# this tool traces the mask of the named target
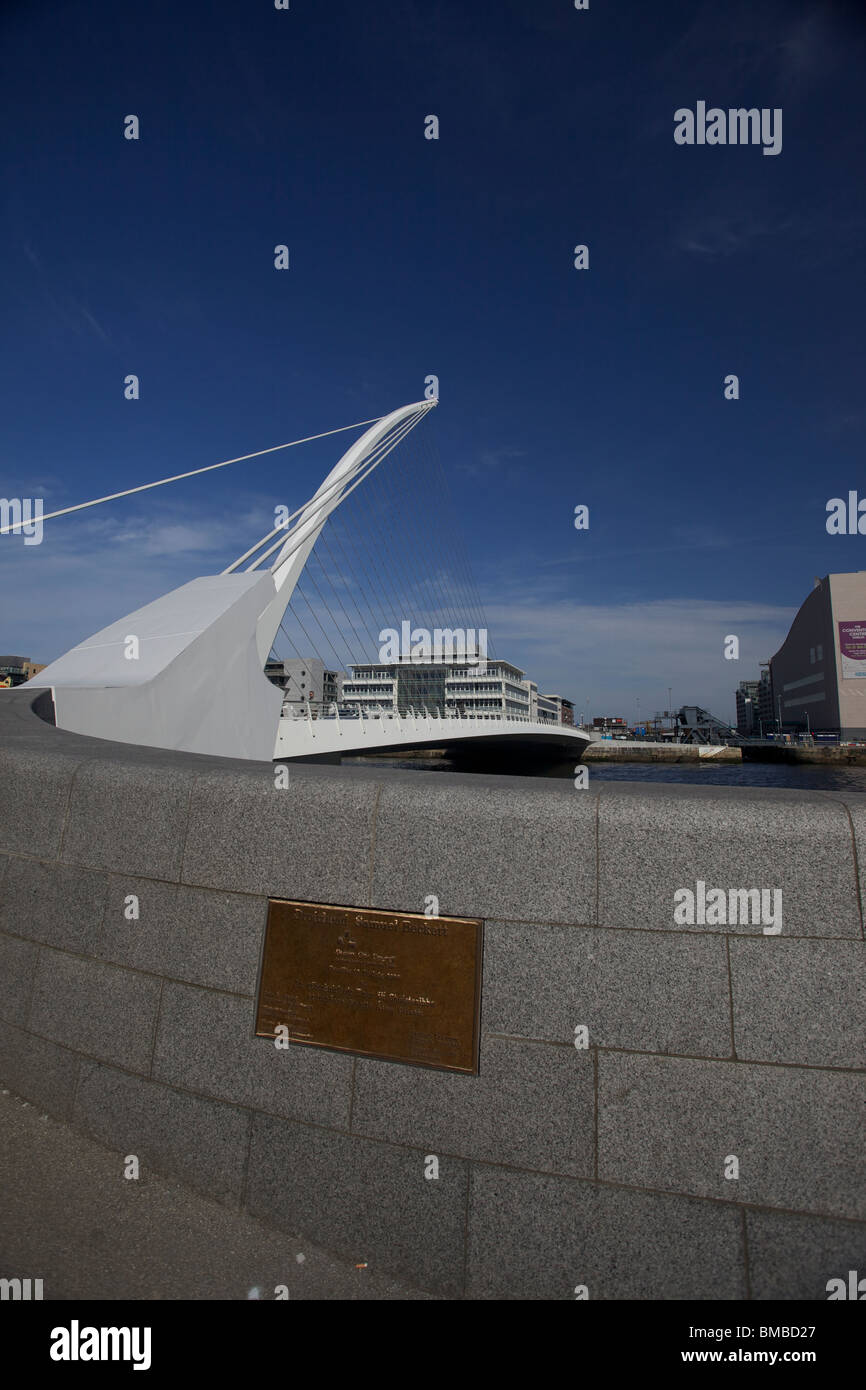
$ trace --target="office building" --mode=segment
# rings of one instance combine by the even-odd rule
[[[555,722],[574,727],[574,706],[573,702],[557,694],[553,694],[542,697],[545,701],[551,702],[555,715]]]
[[[284,660],[269,660],[265,666],[265,675],[284,691],[284,704],[299,704],[305,701],[317,704],[329,704],[340,700],[343,673],[328,669],[319,658],[298,657]]]
[[[459,714],[493,718],[518,715],[529,717],[537,687],[524,679],[522,670],[504,660],[488,659],[484,670],[458,662],[402,662],[353,665],[342,687],[342,703],[374,711],[380,709],[402,712],[415,709],[449,715]],[[537,697],[540,717],[541,697]]]
[[[741,681],[736,692],[736,721],[738,733],[745,737],[752,737],[757,735],[759,729],[758,700],[760,681]]]
[[[866,571],[829,575],[817,580],[796,616],[784,644],[769,662],[776,716],[783,732],[838,735],[842,741],[866,740]]]

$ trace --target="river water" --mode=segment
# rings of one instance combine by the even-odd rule
[[[866,793],[866,767],[835,767],[819,765],[751,762],[718,764],[704,762],[675,764],[663,763],[587,763],[590,785],[597,781],[619,781],[743,787],[765,787],[823,791],[848,791]],[[504,760],[501,766],[484,765],[476,768],[444,758],[376,758],[354,757],[341,760],[347,765],[375,766],[385,772],[389,769],[406,769],[430,772],[481,772],[514,776],[516,770]],[[530,773],[534,777],[573,778],[575,766],[573,761]]]

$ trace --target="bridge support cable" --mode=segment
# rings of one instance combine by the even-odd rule
[[[375,645],[372,659],[376,661],[380,644],[378,634],[383,628],[393,625],[393,584],[389,585],[384,557],[385,542],[380,535],[375,516],[371,510],[369,497],[365,489],[351,504],[353,511],[357,516],[357,524],[346,531],[356,539],[364,538],[366,550],[361,552],[361,562],[364,573],[374,597],[374,603],[379,612],[374,614]]]
[[[443,509],[443,491],[433,476],[431,443],[428,438],[420,441],[422,471],[427,480],[428,489],[436,496],[440,541],[438,563],[433,574],[441,590],[447,594],[449,606],[458,614],[457,626],[478,628],[477,615],[473,613],[468,595],[463,588],[455,556],[456,535],[453,524]]]
[[[406,517],[399,514],[396,503],[399,493],[394,477],[385,480],[381,476],[363,501],[368,509],[369,526],[375,538],[373,557],[375,565],[382,556],[385,575],[382,581],[387,597],[387,621],[385,626],[399,628],[400,623],[410,615],[416,619],[412,626],[432,617],[428,595],[424,593],[426,572],[421,553],[416,554],[414,564],[405,558],[404,547],[407,532],[411,534],[411,526]],[[397,479],[402,482],[406,475],[408,459],[401,458],[401,468]]]
[[[420,569],[419,595],[426,601],[428,618],[425,625],[430,629],[440,626],[459,627],[466,625],[458,605],[442,583],[438,557],[445,541],[435,523],[435,495],[420,463],[420,457],[416,449],[413,454],[408,467],[400,472],[399,479],[394,481],[394,494],[399,514],[398,523],[395,529],[398,537],[400,559],[411,572],[414,558],[416,571],[418,555],[430,551],[431,564]],[[419,519],[419,508],[423,499],[428,499],[426,514]],[[413,538],[416,542],[414,557],[409,543]]]
[[[455,581],[454,569],[448,557],[452,540],[442,516],[441,501],[431,475],[429,465],[429,440],[420,440],[416,472],[423,480],[426,493],[435,499],[434,509],[436,543],[430,580],[433,589],[439,596],[439,604],[450,626],[466,628],[475,626],[468,606]]]
[[[45,514],[41,518],[42,522],[168,484],[190,478],[244,461],[351,430],[378,423],[383,417],[374,417],[374,419],[339,428],[267,448],[213,464],[107,495]],[[20,527],[20,522],[0,528],[0,536]]]
[[[401,603],[404,607],[409,600],[405,592],[405,578],[402,584],[398,577],[395,587],[396,568],[394,546],[384,534],[379,491],[372,486],[361,493],[355,501],[355,508],[359,515],[360,528],[356,528],[366,539],[366,564],[367,572],[379,596],[380,608],[380,630],[397,625]],[[404,592],[395,607],[395,589],[404,586]]]
[[[301,654],[293,642],[290,636],[281,623],[280,630],[291,648],[294,658],[301,659]],[[269,656],[269,659],[282,660],[283,658],[274,646]]]
[[[466,594],[461,589],[458,570],[453,558],[457,532],[442,508],[443,492],[435,480],[431,466],[431,439],[422,436],[419,440],[416,470],[419,480],[419,493],[422,485],[427,494],[435,498],[435,545],[431,578],[433,590],[439,594],[444,613],[450,620],[447,625],[465,629],[479,627]]]
[[[400,441],[411,427],[404,427],[400,433],[364,462],[365,471],[359,475],[353,475],[354,480],[350,487],[345,487],[339,480],[331,485],[326,494],[316,496],[290,516],[286,521],[272,531],[224,572],[229,572],[274,536],[280,537],[247,566],[247,572],[257,569],[266,559],[286,545],[293,532],[314,523],[324,524],[333,509],[373,473],[378,464]],[[306,537],[297,536],[295,545],[282,552],[280,560],[270,567],[275,570],[277,564],[290,557],[305,541]],[[293,529],[289,524],[295,518],[301,518]]]
[[[402,443],[433,402],[406,410],[367,452],[362,451],[343,469],[337,466],[309,502],[292,514],[287,524],[274,528],[230,567],[230,572],[244,564],[248,572],[260,569],[279,550],[271,568],[274,573],[296,555],[295,577],[280,630],[295,651],[305,648],[328,667],[322,652],[332,652],[336,668],[378,663],[379,635],[386,628],[396,629],[402,641],[401,623],[409,619],[410,630],[486,630],[483,607],[472,575],[440,460],[427,439],[404,445],[389,468],[378,467]],[[350,497],[363,481],[368,485],[357,498]],[[321,635],[311,642],[312,629]]]
[[[385,598],[385,627],[399,628],[400,622],[409,617],[413,627],[420,625],[435,626],[437,605],[432,599],[424,556],[427,546],[418,544],[414,556],[406,556],[406,541],[418,533],[417,522],[413,525],[403,504],[409,488],[411,458],[402,450],[399,471],[389,470],[387,479],[380,473],[365,493],[359,505],[365,512],[363,531],[372,541],[371,565]]]
[[[343,664],[343,658],[338,655],[338,642],[348,650],[349,665],[356,664],[350,646],[346,639],[344,624],[337,620],[330,602],[316,578],[315,569],[312,563],[313,553],[311,546],[306,564],[299,575],[296,586],[300,591],[298,597],[303,599],[313,620],[336,657],[338,667]],[[355,478],[353,472],[344,473],[336,480],[346,493],[353,490],[410,430],[421,415],[416,411],[409,420],[400,421],[396,428],[379,441],[379,445],[360,462],[361,473]],[[389,587],[376,564],[372,569],[381,588],[382,614],[377,624],[365,587],[363,588],[364,598],[378,631],[390,621],[388,591]],[[356,640],[360,640],[358,632],[348,614],[332,578],[328,574],[320,553],[316,557],[322,578],[331,589],[345,618],[354,632]],[[336,505],[333,506],[328,521],[322,523],[317,532],[316,545],[319,539],[326,538],[328,530],[334,527]],[[334,489],[323,486],[312,502],[318,501],[320,511],[322,500],[329,502]],[[287,537],[283,528],[274,528],[281,532],[279,540],[270,550],[286,545],[280,560],[294,548],[286,546]],[[375,660],[378,643],[376,638],[368,657],[361,640],[361,650],[358,654],[359,662],[365,658]],[[300,619],[300,614],[295,604],[289,606],[293,618],[297,620],[309,642],[309,634]],[[317,600],[312,602],[305,586],[308,579],[316,591]],[[308,505],[295,514],[306,513],[303,525],[308,522],[312,507]],[[336,643],[325,630],[325,623],[339,635]],[[333,569],[345,587],[345,579],[338,564]],[[249,568],[255,568],[266,556],[260,554]],[[261,542],[240,559],[247,558],[261,547]],[[346,480],[354,476],[352,487],[346,487]],[[367,578],[371,574],[371,566],[367,564]],[[429,407],[426,403],[422,412],[426,414]],[[360,610],[355,602],[356,610],[361,618]],[[362,617],[362,626],[367,626]],[[380,544],[380,549],[388,548]],[[349,592],[355,587],[350,585]],[[263,540],[270,540],[270,535]]]
[[[370,629],[355,597],[356,589],[360,588],[359,578],[354,574],[348,564],[348,558],[343,549],[336,523],[336,518],[331,518],[328,524],[323,530],[320,540],[327,552],[330,563],[345,579],[345,592],[348,594],[366,634],[366,642],[362,641],[361,648],[362,660],[374,660],[378,647],[378,639],[374,632]],[[348,571],[345,575],[339,560],[333,555],[331,547],[331,540],[341,549]]]
[[[401,451],[401,466],[399,470],[390,469],[375,481],[382,490],[389,484],[381,508],[372,490],[367,496],[376,516],[385,515],[388,510],[392,516],[390,554],[395,571],[401,571],[403,587],[401,613],[409,609],[414,623],[432,629],[439,626],[460,628],[473,625],[466,621],[468,610],[444,576],[441,557],[446,541],[434,523],[436,502],[428,471],[423,466],[417,450]],[[419,508],[425,498],[431,498],[431,508],[420,517]],[[419,564],[419,559],[429,555],[433,564]]]
[[[328,524],[331,534],[349,564],[349,572],[357,588],[370,615],[372,624],[370,660],[376,660],[379,646],[378,634],[383,626],[381,613],[377,616],[374,610],[375,594],[372,603],[367,591],[367,586],[370,581],[369,571],[362,565],[358,558],[358,542],[356,529],[345,525],[344,519],[332,517]],[[343,542],[343,534],[347,545],[351,547],[352,558],[347,557]]]
[[[376,481],[376,490],[368,493],[366,500],[379,525],[388,525],[389,539],[382,542],[382,553],[388,553],[394,582],[400,589],[392,589],[393,616],[388,624],[396,627],[406,618],[414,619],[412,625],[431,625],[435,606],[431,604],[426,564],[420,563],[425,549],[417,543],[414,557],[406,557],[407,544],[413,536],[420,542],[417,514],[418,507],[425,495],[423,489],[418,495],[412,485],[414,450],[407,448],[401,452],[401,466],[399,471],[389,470],[387,476],[380,476]],[[406,504],[407,494],[413,498],[416,516],[412,517]]]
[[[335,585],[333,577],[335,573],[340,581],[340,586],[347,594],[352,592],[336,561],[327,540],[330,523],[322,531],[316,549],[311,556],[315,555],[323,581],[327,582],[357,644],[354,661],[359,662],[364,660],[368,650],[375,651],[375,646],[368,648],[369,632],[366,640],[359,632],[343,601],[340,589]],[[322,547],[327,550],[328,565],[323,564]]]
[[[304,573],[313,586],[327,616],[330,625],[339,635],[341,641],[348,655],[348,665],[353,664],[354,659],[351,647],[341,624],[336,618],[332,611],[329,603],[323,594],[316,579],[312,566],[315,551],[308,558]],[[317,556],[320,572],[324,578],[325,573]],[[341,667],[345,664],[341,656],[339,663]],[[336,653],[335,644],[329,642]]]
[[[435,587],[443,595],[450,611],[456,614],[456,627],[479,629],[480,625],[466,596],[461,589],[459,573],[454,559],[455,553],[456,533],[452,523],[442,506],[442,496],[436,487],[434,475],[431,469],[431,439],[420,439],[420,472],[435,499],[436,515],[438,519],[438,549],[432,573]]]
[[[271,531],[222,572],[230,574],[274,536],[281,537],[246,568],[248,572],[257,568],[264,560],[293,538],[293,531],[307,530],[308,525],[323,522],[327,515],[366,478],[414,426],[426,411],[423,411],[398,424],[386,438],[379,442],[375,449],[353,468],[349,476],[353,481],[347,487],[345,477],[325,483],[313,497],[295,512],[282,524]],[[304,543],[306,536],[296,536],[294,545],[281,554],[279,564],[287,559]],[[287,530],[289,523],[305,514],[302,522]],[[276,563],[271,568],[276,569]]]
[[[475,602],[467,579],[468,563],[463,556],[462,529],[458,522],[437,450],[429,438],[420,440],[424,472],[435,495],[441,520],[443,581],[454,595],[456,604],[463,617],[463,625],[477,629],[487,627],[479,605]]]
[[[300,617],[294,610],[290,602],[288,610],[292,612],[292,616],[297,623],[306,640],[307,645],[306,656],[313,655],[322,662],[324,668],[329,666],[310,637]],[[286,631],[281,620],[280,627],[299,657],[303,657],[304,653],[299,652]]]
[[[335,658],[335,663],[325,659],[318,649],[314,648],[315,653],[323,663],[325,667],[330,669],[334,663],[338,671],[342,669],[344,660],[337,651],[333,641],[326,631],[321,620],[304,589],[296,586],[289,604],[292,612],[305,632],[295,605],[297,598],[302,598],[309,610],[311,616],[321,632],[326,644],[331,650]]]
[[[333,583],[321,561],[320,555],[314,550],[308,557],[302,574],[296,586],[296,592],[300,593],[315,614],[320,627],[324,627],[326,620],[328,629],[328,642],[335,654],[338,650],[338,643],[333,640],[330,634],[336,634],[340,647],[344,648],[345,655],[340,655],[338,664],[341,668],[345,663],[347,656],[350,663],[354,660],[351,641],[344,625],[335,614],[330,601],[322,588],[329,585],[334,593]],[[314,591],[314,598],[310,597],[310,590]],[[318,579],[316,573],[316,563],[319,571]]]
[[[277,536],[285,539],[292,529],[290,523],[297,520],[305,511],[316,516],[333,498],[338,498],[345,479],[330,479],[330,474],[316,494],[281,523],[259,540],[222,572],[229,573],[234,571],[270,540]],[[380,442],[376,449],[363,460],[364,466],[379,461],[376,455],[379,449],[385,449],[387,439]],[[248,568],[252,569],[279,547],[279,543],[270,548],[266,555],[262,555]],[[314,502],[320,504],[315,508],[311,507]],[[352,476],[359,470],[354,469]],[[395,432],[400,428],[395,426]]]
[[[488,629],[487,618],[477,585],[477,579],[470,563],[464,529],[457,514],[452,491],[434,440],[424,436],[419,443],[427,461],[428,474],[435,486],[445,517],[446,548],[454,567],[455,578],[469,610],[473,614],[474,626]],[[490,643],[490,654],[495,656],[495,647]]]

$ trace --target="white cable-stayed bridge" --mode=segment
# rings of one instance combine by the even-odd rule
[[[456,648],[472,697],[443,704],[403,698],[390,707],[307,700],[291,704],[265,674],[265,664],[276,656],[316,658],[336,671],[377,664],[385,631],[444,632],[447,636],[488,633],[483,608],[450,506],[446,477],[428,439],[412,450],[404,443],[438,402],[425,399],[373,420],[333,467],[312,497],[292,514],[283,506],[274,527],[219,574],[195,578],[102,629],[46,667],[28,684],[51,689],[58,728],[126,743],[255,760],[333,759],[365,752],[437,747],[495,751],[498,761],[526,756],[579,758],[588,740],[578,729],[541,721],[516,703],[512,709],[486,710],[483,694],[498,663],[491,652]],[[242,461],[236,458],[45,515],[44,521]],[[430,670],[429,657],[403,654],[405,666]],[[308,439],[243,456],[247,460]]]

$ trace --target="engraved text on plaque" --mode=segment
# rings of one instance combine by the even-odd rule
[[[482,927],[478,920],[331,906],[271,899],[269,905],[256,1023],[256,1035],[276,1038],[278,1025],[287,1028],[289,1041],[461,1072],[477,1073]]]

